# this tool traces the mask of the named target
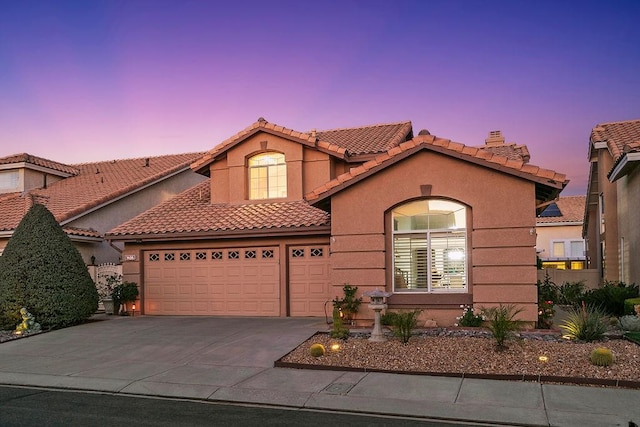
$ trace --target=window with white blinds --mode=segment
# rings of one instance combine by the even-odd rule
[[[454,202],[438,200],[423,200],[402,205],[392,212],[393,227],[394,292],[444,292],[467,291],[466,232],[466,210],[464,206]]]

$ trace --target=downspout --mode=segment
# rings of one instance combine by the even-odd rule
[[[113,244],[112,240],[108,239],[106,239],[106,240],[111,248],[112,247],[115,250],[120,254],[122,254],[123,250],[118,247],[117,246]]]

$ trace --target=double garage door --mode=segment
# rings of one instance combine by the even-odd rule
[[[144,257],[144,292],[143,301],[146,315],[226,315],[249,316],[281,316],[281,300],[287,300],[288,316],[324,316],[324,304],[330,297],[330,288],[328,276],[329,264],[328,246],[290,246],[283,260],[278,247],[263,247],[146,251]],[[282,292],[280,264],[286,260],[286,291]]]

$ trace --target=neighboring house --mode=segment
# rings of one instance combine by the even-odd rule
[[[582,230],[586,196],[565,196],[550,204],[546,208],[536,219],[537,234],[536,249],[543,268],[550,268],[566,270],[580,270],[586,268],[585,244],[582,235]]]
[[[534,322],[537,318],[535,229],[537,215],[568,183],[564,175],[528,164],[528,152],[521,146],[506,144],[499,133],[490,136],[483,147],[475,148],[430,135],[427,130],[414,137],[411,122],[303,133],[260,120],[217,146],[191,165],[193,170],[211,179],[107,232],[107,239],[125,243],[123,271],[126,279],[141,283],[142,310],[146,314],[185,315],[320,316],[332,312],[331,299],[343,296],[343,284],[357,285],[359,294],[378,288],[394,293],[387,300],[390,309],[415,308],[444,325],[452,325],[461,313],[460,304],[483,306],[512,303],[524,308],[522,319]],[[365,299],[357,318],[373,318]],[[504,155],[494,153],[504,148]]]
[[[590,267],[599,269],[601,281],[620,281],[628,283],[640,283],[640,205],[640,120],[633,120],[598,124],[591,132],[589,144],[590,175],[588,187],[583,234],[587,242],[587,255]]]
[[[144,158],[116,160],[72,165],[68,165],[27,154],[18,154],[0,158],[0,254],[27,211],[35,203],[41,203],[50,210],[83,256],[85,263],[119,263],[122,248],[108,243],[103,236],[106,231],[114,227],[206,179],[192,171],[189,166],[191,162],[201,157],[203,153],[191,153]]]

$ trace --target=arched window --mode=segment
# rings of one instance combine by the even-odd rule
[[[451,201],[436,199],[409,202],[392,210],[394,281],[394,292],[463,292],[467,290],[467,259],[466,210],[465,206]]]
[[[273,152],[268,152],[255,155],[248,160],[249,178],[249,199],[253,200],[279,198],[287,198],[287,178],[285,158],[284,154]]]

